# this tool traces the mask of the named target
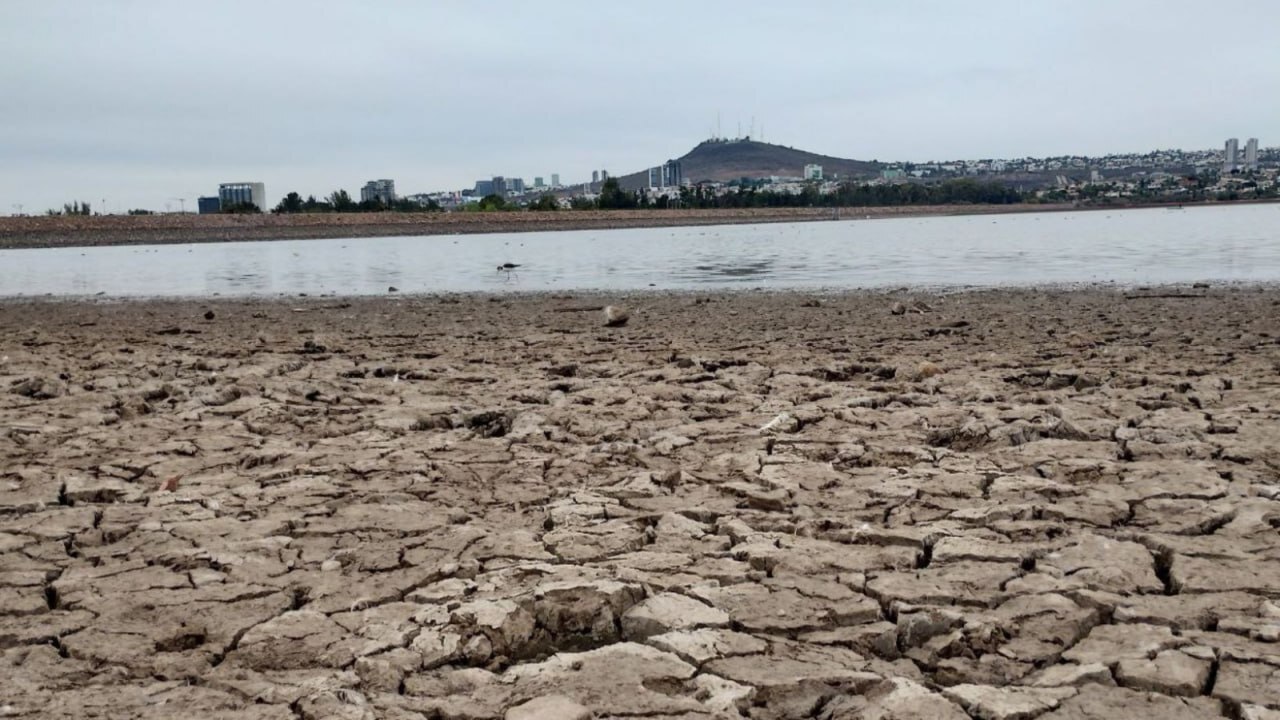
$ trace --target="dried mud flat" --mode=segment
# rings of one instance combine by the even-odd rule
[[[597,313],[557,312],[598,298],[404,298],[351,301],[28,303],[0,304],[0,717],[399,718],[1113,718],[1280,718],[1280,292],[1216,288],[1199,297],[1125,299],[1120,293],[1004,291],[935,296],[680,295],[621,298],[633,311],[628,327],[604,328]]]

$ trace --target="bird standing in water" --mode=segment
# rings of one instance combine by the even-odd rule
[[[497,266],[497,272],[505,272],[507,276],[506,280],[509,282],[513,271],[521,265],[513,263],[506,262]],[[518,273],[517,278],[518,280]]]

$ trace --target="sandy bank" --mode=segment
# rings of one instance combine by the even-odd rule
[[[813,221],[859,218],[1059,210],[1067,208],[1053,205],[1019,205],[1015,206],[946,206],[834,209],[826,208],[802,208],[701,210],[513,212],[501,213],[403,213],[286,215],[181,215],[0,218],[0,248],[58,247],[331,238],[519,232]]]

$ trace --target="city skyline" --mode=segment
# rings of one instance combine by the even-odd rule
[[[0,135],[0,165],[18,170],[0,176],[0,213],[19,203],[34,212],[75,199],[106,200],[111,211],[189,202],[226,178],[252,177],[277,190],[317,194],[341,187],[354,194],[369,177],[393,177],[405,192],[467,187],[477,178],[517,172],[528,178],[558,172],[568,184],[585,181],[593,168],[634,173],[684,153],[695,138],[742,134],[841,158],[916,162],[986,157],[1097,156],[1149,148],[1221,148],[1223,137],[1276,137],[1280,128],[1280,100],[1264,89],[1275,86],[1280,51],[1263,42],[1244,45],[1248,62],[1228,62],[1228,48],[1180,51],[1183,34],[1217,23],[1221,10],[1192,3],[1143,0],[1121,6],[1090,0],[1059,8],[998,1],[975,8],[930,1],[904,8],[808,1],[781,7],[709,2],[690,7],[662,1],[638,11],[570,1],[550,8],[500,4],[481,11],[386,2],[383,13],[347,4],[227,0],[216,13],[147,0],[98,5],[54,0],[0,9],[0,43],[12,58],[0,67],[0,89],[9,100]],[[1249,8],[1251,26],[1280,23],[1280,6]],[[650,40],[660,35],[676,52],[654,59]],[[1099,76],[1134,79],[1100,84]]]
[[[1227,138],[1223,150],[1171,148],[1093,156],[1067,153],[1059,156],[1004,158],[986,157],[938,159],[923,161],[881,160],[889,167],[917,167],[958,170],[961,175],[984,175],[1021,170],[1040,172],[1055,170],[1078,172],[1087,167],[1111,169],[1157,167],[1166,156],[1184,156],[1187,163],[1204,169],[1219,165],[1222,172],[1257,170],[1261,153],[1273,153],[1272,164],[1280,153],[1280,146],[1261,146],[1257,138],[1249,138],[1245,148],[1240,148],[1238,138]],[[203,209],[205,200],[213,200],[215,206],[198,212],[217,212],[217,202],[227,186],[255,185],[257,196],[266,200],[258,209],[268,213],[288,192],[324,201],[331,192],[344,191],[365,201],[376,196],[386,204],[395,198],[470,194],[476,198],[490,194],[522,194],[539,190],[578,190],[592,187],[611,176],[607,170],[591,170],[591,177],[562,184],[559,173],[550,173],[551,184],[539,184],[546,176],[534,176],[532,184],[519,175],[496,175],[449,188],[415,188],[403,193],[396,193],[394,179],[362,181],[343,181],[325,189],[283,188],[276,196],[263,194],[264,183],[218,183],[218,192],[207,196],[203,188],[189,197],[173,197],[163,201],[164,212],[183,210],[189,202],[193,213],[198,200]],[[662,173],[676,160],[635,171],[649,176],[650,187],[677,186],[664,176],[662,182],[654,183],[655,171]],[[8,214],[41,214],[44,209],[11,203]],[[157,207],[107,207],[109,214],[123,214],[132,209],[156,211]],[[91,204],[95,213],[103,213],[104,207],[85,197],[70,200]],[[821,165],[803,167],[798,175],[810,179],[811,169],[817,169],[821,181]],[[1125,161],[1144,158],[1142,162],[1129,165]],[[677,170],[676,175],[681,181],[690,180]],[[46,209],[57,210],[63,203],[56,203]],[[1049,162],[1069,159],[1076,162]]]

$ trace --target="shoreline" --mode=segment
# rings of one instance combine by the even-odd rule
[[[1275,442],[1280,406],[1280,289],[1213,288],[1191,300],[1160,296],[1119,302],[1117,291],[1009,289],[943,294],[898,290],[836,294],[685,292],[322,298],[32,302],[0,305],[0,639],[7,714],[17,717],[80,717],[102,707],[121,717],[212,713],[236,719],[339,716],[357,704],[365,716],[499,718],[536,697],[563,693],[600,717],[796,717],[822,705],[848,715],[969,717],[964,708],[1038,702],[1054,717],[1117,717],[1139,706],[1172,717],[1228,717],[1280,705],[1274,604],[1280,596],[1280,447]],[[620,301],[633,312],[625,327],[606,327],[597,306]]]
[[[1065,203],[1045,204],[912,206],[828,208],[763,208],[691,210],[614,210],[608,211],[395,213],[214,215],[184,214],[83,216],[42,216],[0,217],[0,250],[260,241],[567,231],[862,220],[874,219],[1071,212],[1091,212],[1165,208],[1189,209],[1277,203],[1273,200],[1228,202],[1172,203],[1080,207]]]
[[[926,217],[1099,210],[1104,208],[1078,208],[1064,204],[1042,205],[969,205],[846,208],[754,208],[750,209],[515,212],[386,213],[372,214],[222,215],[173,214],[142,216],[58,216],[0,217],[0,249],[18,249],[348,238],[619,229],[779,223],[907,217]]]
[[[877,286],[796,288],[790,287],[744,287],[704,289],[654,287],[622,290],[604,288],[479,290],[463,291],[397,291],[364,294],[314,293],[282,293],[255,295],[131,295],[81,294],[0,295],[0,306],[45,304],[94,305],[162,303],[167,304],[288,304],[294,306],[325,303],[368,303],[381,301],[444,302],[467,300],[474,301],[542,303],[574,298],[606,301],[610,299],[637,300],[691,299],[699,297],[719,297],[723,299],[759,297],[831,299],[880,297],[900,295],[943,297],[987,294],[1050,293],[1080,294],[1089,293],[1118,295],[1131,299],[1146,297],[1168,299],[1189,299],[1210,297],[1213,292],[1280,292],[1280,281],[1242,281],[1218,280],[1157,283],[1123,283],[1116,281],[1090,281],[1017,285],[909,285],[897,284]]]

